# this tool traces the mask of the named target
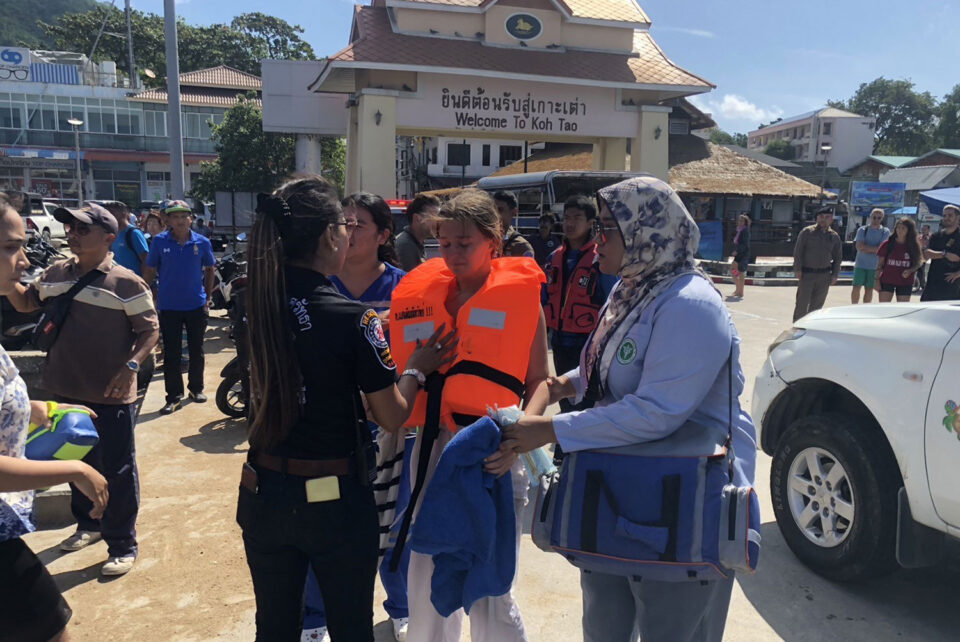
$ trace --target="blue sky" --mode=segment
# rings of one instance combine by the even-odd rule
[[[847,99],[861,83],[880,77],[914,80],[918,89],[941,98],[960,82],[960,41],[957,37],[960,21],[960,0],[915,0],[908,2],[885,0],[807,0],[801,3],[764,0],[641,0],[641,5],[652,20],[651,32],[668,56],[678,64],[718,85],[716,90],[696,100],[701,107],[712,113],[720,126],[732,132],[747,131],[778,116],[791,116],[823,106],[828,99]],[[190,23],[228,22],[235,14],[260,10],[304,27],[306,39],[320,56],[335,52],[347,43],[352,8],[354,0],[272,0],[268,5],[261,0],[177,0],[177,12]],[[162,14],[163,0],[133,0],[134,8]]]

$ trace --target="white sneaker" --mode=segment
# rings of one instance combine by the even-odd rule
[[[100,532],[79,530],[67,538],[60,543],[59,548],[64,551],[71,552],[80,550],[100,540],[101,536]]]
[[[391,623],[392,621],[394,635],[397,642],[406,642],[409,619],[407,616],[402,618],[391,618]]]
[[[303,629],[301,637],[301,642],[330,642],[330,638],[327,631],[327,626],[309,629]]]
[[[111,557],[101,568],[101,574],[105,576],[118,576],[123,575],[130,571],[135,563],[136,557],[131,556],[125,557]]]

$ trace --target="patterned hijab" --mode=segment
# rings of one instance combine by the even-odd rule
[[[620,343],[646,307],[678,278],[688,274],[700,275],[712,284],[709,277],[694,263],[700,237],[699,228],[684,206],[676,192],[666,183],[652,176],[641,176],[599,190],[598,196],[616,220],[625,244],[625,253],[618,273],[621,280],[611,293],[598,323],[585,348],[585,371],[588,377],[587,398],[598,400],[602,397],[609,366]],[[606,350],[607,345],[614,346],[613,350]]]

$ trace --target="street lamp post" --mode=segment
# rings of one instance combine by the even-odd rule
[[[66,120],[72,127],[74,132],[75,144],[76,170],[77,189],[78,201],[78,207],[83,207],[83,192],[80,153],[79,138],[79,128],[85,123],[81,119],[74,117]]]
[[[822,207],[824,200],[824,192],[825,178],[827,167],[827,160],[829,152],[832,150],[832,144],[824,142],[820,146],[820,150],[823,155],[823,168],[820,186],[820,202]]]

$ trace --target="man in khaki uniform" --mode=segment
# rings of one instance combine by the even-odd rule
[[[839,235],[831,229],[834,215],[832,209],[826,207],[818,210],[816,224],[803,228],[798,237],[794,251],[794,273],[798,280],[795,311],[793,317],[794,321],[823,306],[830,286],[836,283],[841,268],[842,252],[842,244]]]

